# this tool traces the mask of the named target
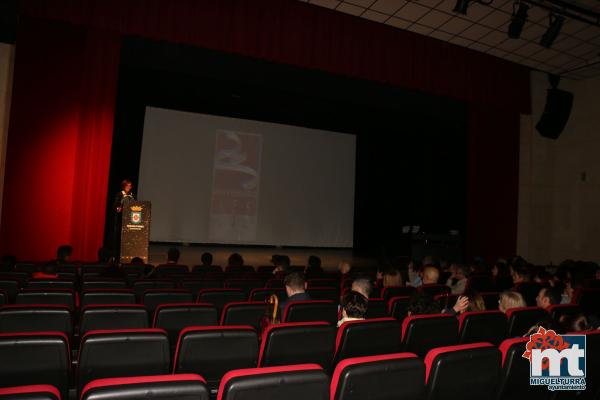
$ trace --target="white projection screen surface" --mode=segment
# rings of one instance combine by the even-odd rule
[[[273,123],[147,107],[145,117],[137,199],[152,201],[151,241],[160,242],[205,243],[323,247],[353,247],[353,237],[355,162],[356,145],[354,135]]]

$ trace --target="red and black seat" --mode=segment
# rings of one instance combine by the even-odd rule
[[[28,305],[46,304],[51,305],[62,305],[68,307],[72,312],[75,308],[75,297],[73,291],[57,289],[55,290],[33,290],[25,289],[16,295],[15,304]]]
[[[43,291],[46,290],[64,290],[72,292],[75,290],[75,285],[74,281],[70,280],[54,279],[37,279],[28,281],[26,288],[29,290]]]
[[[20,286],[18,281],[13,279],[0,278],[0,290],[6,293],[7,299],[6,303],[10,303],[14,302]]]
[[[173,373],[201,373],[206,380],[210,389],[214,391],[218,386],[219,382],[225,373],[233,369],[256,367],[258,356],[258,341],[256,332],[251,326],[215,326],[213,327],[192,327],[184,329],[180,334],[174,359]]]
[[[402,323],[402,351],[414,353],[423,358],[431,349],[438,347],[456,345],[458,340],[458,322],[456,318],[449,314],[433,314],[429,315],[418,315],[406,317]]]
[[[406,296],[398,296],[396,297],[392,297],[388,302],[388,311],[390,316],[395,318],[402,322],[407,315],[410,302],[410,297]]]
[[[559,321],[566,317],[571,317],[581,312],[579,305],[573,304],[555,304],[547,307],[546,310],[550,315],[551,319],[554,321]]]
[[[210,394],[205,381],[202,377],[196,374],[175,374],[173,375],[165,375],[98,379],[87,384],[83,390],[80,397],[81,400],[105,400],[109,399],[114,400],[209,400]]]
[[[376,298],[374,299],[369,299],[368,304],[366,315],[365,317],[368,319],[389,317],[387,302],[382,298]]]
[[[513,338],[504,340],[499,347],[501,354],[501,372],[499,382],[497,388],[496,400],[503,400],[533,398],[548,398],[548,392],[547,387],[530,385],[530,361],[522,356],[526,349],[526,345],[531,338],[527,337],[525,338]]]
[[[349,321],[342,324],[338,329],[336,337],[336,348],[334,360],[334,365],[343,359],[357,357],[385,354],[400,352],[401,323],[394,318],[380,318],[378,319]]]
[[[459,331],[458,344],[464,344],[482,342],[489,342],[497,346],[506,338],[507,328],[507,319],[505,314],[499,311],[480,311],[476,312],[465,312],[459,316]]]
[[[200,290],[198,295],[197,302],[200,303],[209,303],[214,305],[217,309],[219,315],[221,315],[223,309],[227,303],[236,302],[242,302],[246,300],[247,296],[245,292],[241,289],[227,288],[225,289],[204,289]]]
[[[508,321],[508,330],[507,334],[508,338],[517,337],[521,337],[527,333],[530,329],[532,327],[547,318],[548,314],[543,308],[537,307],[518,307],[506,310],[506,314]]]
[[[481,292],[480,295],[483,299],[485,306],[486,310],[496,310],[498,309],[499,301],[499,293],[497,292]]]
[[[299,323],[286,323],[270,325],[263,331],[258,366],[265,367],[311,363],[320,365],[324,370],[329,371],[335,349],[336,327],[325,322],[301,322]]]
[[[339,302],[340,295],[339,290],[335,287],[313,287],[306,290],[306,291],[310,296],[311,299],[318,300],[330,300],[335,302]]]
[[[26,385],[28,386],[23,386],[0,388],[0,399],[3,400],[61,400],[61,396],[57,388],[51,385]]]
[[[284,288],[259,288],[257,289],[251,289],[249,296],[249,301],[259,301],[263,302],[267,299],[274,294],[278,297],[279,301],[283,301],[288,297]]]
[[[600,304],[600,288],[580,288],[575,291],[572,301],[573,304],[578,304],[582,310],[586,313],[598,313],[598,304]]]
[[[171,264],[162,264],[157,266],[152,272],[152,275],[160,279],[164,278],[167,279],[175,275],[184,275],[189,273],[189,269],[187,265]]]
[[[0,333],[54,331],[65,333],[70,339],[72,336],[72,319],[70,310],[66,307],[61,305],[7,305],[0,308]]]
[[[309,288],[320,287],[338,287],[339,283],[337,279],[331,278],[315,278],[311,279],[308,279],[307,283],[307,287]]]
[[[95,278],[97,279],[86,279],[82,282],[81,289],[84,292],[89,290],[102,289],[126,289],[127,285],[125,281],[121,279],[101,279]]]
[[[161,329],[130,329],[126,330],[110,330],[90,331],[82,336],[78,359],[77,378],[78,393],[82,390],[86,384],[96,379],[150,375],[162,375],[170,372],[170,353],[167,333]]]
[[[170,280],[162,279],[163,280],[155,279],[141,279],[133,282],[133,290],[135,294],[137,299],[141,302],[142,297],[144,293],[148,290],[157,289],[171,289],[175,287],[174,282]]]
[[[133,290],[125,289],[94,289],[92,290],[84,291],[81,296],[80,305],[83,308],[90,305],[123,304],[136,304],[136,298]]]
[[[439,294],[435,296],[434,297],[434,301],[438,302],[439,305],[441,310],[452,308],[455,304],[457,300],[460,295],[456,294],[446,293],[444,294]]]
[[[393,286],[391,287],[384,287],[381,292],[381,296],[384,300],[388,301],[394,297],[410,297],[415,293],[416,289],[411,286]]]
[[[438,295],[446,295],[450,294],[451,290],[447,285],[437,284],[422,284],[417,290],[422,293],[433,298]]]
[[[252,289],[263,288],[264,284],[264,281],[257,279],[245,279],[241,278],[239,279],[230,279],[225,281],[225,288],[234,288],[241,289],[248,295]]]
[[[68,398],[69,381],[71,367],[69,341],[66,335],[60,332],[32,332],[30,333],[6,333],[0,334],[0,387],[7,387],[25,385],[51,385],[59,390],[63,398]]]
[[[198,296],[200,290],[205,289],[219,289],[223,288],[223,282],[219,280],[209,280],[201,279],[203,280],[195,279],[186,279],[181,282],[180,286],[184,289],[190,290],[192,293],[195,300]]]
[[[424,362],[413,353],[395,353],[382,355],[351,358],[346,359],[338,363],[333,374],[330,389],[330,400],[361,400],[375,397],[379,400],[394,400],[398,399],[409,400],[419,400],[423,398],[424,391],[425,369]]]
[[[8,303],[8,297],[4,291],[2,290],[0,290],[0,306],[2,306]]]
[[[258,331],[260,330],[261,320],[265,315],[267,311],[267,305],[263,302],[235,302],[226,304],[223,310],[220,322],[221,325],[250,325]]]
[[[286,303],[282,318],[281,317],[282,322],[303,322],[324,321],[332,324],[336,324],[338,319],[338,304],[330,300],[309,300],[307,301],[296,301]]]
[[[424,360],[426,368],[426,392],[425,399],[430,400],[454,399],[491,400],[495,394],[500,371],[501,355],[497,348],[488,343],[476,343],[435,348],[428,352]]]
[[[329,400],[329,378],[317,364],[301,364],[299,365],[234,370],[227,373],[223,378],[219,387],[217,400],[253,400],[260,399],[311,400]]]
[[[164,304],[157,307],[154,314],[152,327],[163,329],[168,333],[171,350],[176,348],[180,332],[187,327],[196,326],[213,326],[218,325],[218,314],[217,310],[213,305],[205,303],[190,303],[186,304]]]
[[[148,328],[148,311],[141,305],[126,304],[122,305],[90,305],[82,309],[81,314],[79,331],[81,336],[85,335],[88,331],[101,330],[138,329],[143,329]]]
[[[142,298],[142,302],[152,316],[157,307],[163,304],[194,303],[194,299],[191,291],[186,289],[150,289],[145,291]]]

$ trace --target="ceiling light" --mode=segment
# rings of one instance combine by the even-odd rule
[[[550,48],[560,32],[564,23],[565,19],[563,16],[550,14],[550,24],[546,32],[542,37],[540,43],[543,47]]]
[[[459,13],[465,15],[467,14],[467,9],[469,5],[469,0],[457,0],[456,4],[453,10],[454,12]]]
[[[511,38],[518,39],[520,36],[528,17],[528,13],[529,7],[527,4],[520,2],[519,3],[515,2],[513,6],[513,12],[511,22],[508,29],[508,36]],[[517,5],[518,3],[518,10],[515,10]]]

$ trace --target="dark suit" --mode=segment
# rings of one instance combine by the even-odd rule
[[[281,322],[283,318],[283,313],[285,309],[285,307],[289,302],[300,301],[312,300],[309,294],[305,292],[303,293],[298,293],[291,296],[286,300],[282,302],[279,303],[278,319],[279,318]]]
[[[125,195],[123,191],[119,191],[116,195],[114,199],[113,206],[113,212],[114,216],[113,223],[112,252],[118,263],[119,258],[120,248],[121,230],[122,226],[122,209],[126,206],[129,201],[133,201],[134,197],[132,193]],[[117,211],[120,207],[121,211]]]

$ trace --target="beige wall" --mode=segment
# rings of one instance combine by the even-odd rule
[[[583,81],[561,81],[559,88],[571,91],[574,95],[574,105],[569,121],[562,134],[557,140],[543,138],[534,128],[545,106],[546,90],[549,86],[546,75],[532,72],[532,116],[522,116],[521,124],[519,210],[517,252],[533,263],[557,263],[568,258],[600,262],[600,77]]]
[[[0,200],[2,199],[5,166],[6,148],[11,98],[12,82],[14,59],[14,45],[0,43]],[[2,202],[0,201],[0,217],[1,213]]]

